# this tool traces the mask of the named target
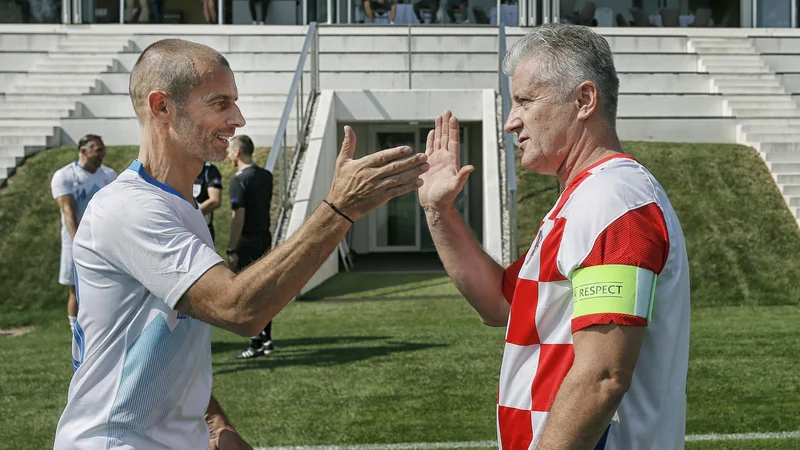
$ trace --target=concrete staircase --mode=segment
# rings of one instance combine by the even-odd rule
[[[737,142],[754,147],[765,161],[799,227],[800,225],[800,110],[790,94],[785,90],[780,80],[771,70],[748,38],[691,38],[688,43],[688,51],[698,53],[698,70],[711,74],[711,91],[721,93],[723,97],[724,114],[737,117]]]
[[[112,71],[117,68],[116,54],[127,49],[131,45],[128,36],[104,36],[101,41],[95,36],[75,34],[66,36],[56,47],[31,67],[26,76],[20,78],[0,99],[0,186],[2,186],[24,159],[47,148],[60,145],[61,139],[59,132],[60,119],[80,115],[80,106],[77,101],[81,94],[96,92],[102,87],[98,76],[103,72]]]

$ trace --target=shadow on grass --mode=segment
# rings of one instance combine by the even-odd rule
[[[397,342],[386,341],[377,345],[367,346],[344,346],[334,347],[328,346],[322,347],[302,348],[306,346],[317,345],[321,342],[334,343],[348,343],[363,341],[388,339],[384,337],[336,337],[330,338],[291,339],[284,341],[276,341],[276,351],[270,355],[246,361],[215,362],[213,367],[222,369],[214,371],[214,376],[252,370],[271,369],[299,366],[309,366],[326,367],[366,360],[398,353],[410,352],[442,347],[448,347],[444,344]],[[232,356],[245,348],[247,342],[240,343],[218,343],[212,344],[212,353],[218,353],[228,352]]]
[[[441,296],[428,292],[432,289],[440,289],[452,283],[446,275],[440,274],[384,274],[351,272],[352,273],[341,273],[300,297],[297,300],[319,300],[339,297],[354,298],[371,298],[378,299],[398,297],[410,298],[415,297],[424,298]],[[455,293],[452,297],[458,297]]]

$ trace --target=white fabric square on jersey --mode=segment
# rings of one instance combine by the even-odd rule
[[[524,410],[532,410],[532,383],[538,368],[540,345],[522,346],[506,343],[504,351],[499,384],[499,405]]]
[[[554,226],[554,221],[548,220],[544,221],[534,240],[529,250],[524,263],[520,270],[519,277],[524,279],[533,280],[539,280],[541,250],[544,241]]]
[[[573,344],[571,322],[573,312],[572,295],[572,283],[568,281],[560,281],[558,282],[540,282],[538,286],[539,302],[536,312],[536,326],[541,344]]]
[[[546,421],[549,415],[549,412],[531,411],[531,418],[533,434],[533,438],[529,449],[534,450],[538,444],[541,439],[546,423]]]

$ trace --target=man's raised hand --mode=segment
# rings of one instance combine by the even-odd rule
[[[430,170],[420,177],[424,183],[419,190],[419,200],[422,207],[427,210],[437,210],[453,208],[455,199],[468,179],[469,173],[475,169],[471,164],[460,168],[460,130],[458,121],[448,109],[444,114],[436,117],[434,130],[429,131],[426,143],[426,153],[430,166]]]
[[[429,155],[421,153],[415,155],[410,147],[404,146],[383,150],[357,159],[353,159],[356,148],[356,135],[350,126],[344,126],[345,135],[336,165],[332,187],[326,199],[351,219],[356,220],[381,206],[390,199],[417,189],[424,184],[420,176],[429,170],[430,166],[427,162]]]

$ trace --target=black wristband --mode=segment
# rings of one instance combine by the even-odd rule
[[[323,199],[323,202],[327,204],[329,206],[337,213],[349,221],[351,224],[355,222],[351,219],[335,206],[331,203],[325,199]]]

